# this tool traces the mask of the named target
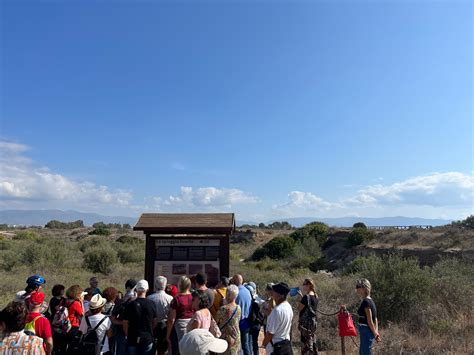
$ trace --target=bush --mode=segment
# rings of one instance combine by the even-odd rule
[[[298,229],[289,235],[293,240],[301,242],[308,238],[314,238],[318,243],[321,247],[327,240],[329,231],[329,227],[325,224],[321,222],[312,222]]]
[[[126,247],[128,248],[123,248],[118,250],[117,254],[120,261],[120,263],[124,264],[129,263],[136,263],[144,261],[144,250],[141,248]]]
[[[413,258],[405,259],[397,255],[387,255],[389,256],[378,257],[374,256],[362,258],[358,258],[353,261],[345,273],[354,275],[359,278],[367,278],[372,284],[372,296],[377,306],[379,318],[385,321],[399,321],[408,319],[412,320],[413,324],[419,324],[415,316],[422,316],[422,310],[428,303],[430,299],[430,290],[432,289],[434,281],[430,275],[429,271],[420,268],[417,260]]]
[[[123,235],[116,239],[116,241],[119,243],[124,244],[140,244],[144,242],[140,239],[133,236],[127,235]]]
[[[307,238],[300,243],[297,242],[293,250],[292,256],[288,258],[289,263],[292,268],[309,268],[309,266],[322,256],[321,248],[315,239],[311,238]]]
[[[2,259],[1,265],[2,269],[8,272],[12,271],[15,266],[16,266],[20,263],[17,252],[12,251],[8,251],[4,253],[2,253],[1,261]]]
[[[84,253],[90,249],[99,247],[106,248],[110,245],[104,240],[100,238],[95,238],[87,237],[89,238],[82,239],[79,244],[79,250]]]
[[[112,233],[111,232],[107,227],[98,227],[88,233],[90,235],[99,235],[108,236]]]
[[[350,234],[347,241],[348,246],[351,247],[356,246],[373,239],[375,235],[374,232],[365,228],[354,228]]]
[[[358,228],[367,229],[367,226],[362,222],[358,222],[354,224],[352,228],[354,229]]]
[[[291,255],[295,244],[293,240],[287,236],[280,236],[274,238],[261,247],[257,248],[253,254],[252,257],[253,260],[260,260],[266,257],[273,259],[282,259],[289,255]]]
[[[464,220],[463,220],[452,222],[452,225],[459,226],[469,229],[474,229],[474,215],[470,215]]]
[[[95,248],[88,251],[84,254],[83,265],[85,268],[95,273],[100,273],[107,274],[111,272],[113,267],[117,262],[117,253],[113,249],[109,248]]]
[[[45,228],[56,229],[68,229],[83,228],[84,224],[82,220],[76,220],[78,221],[64,223],[57,220],[50,220],[45,226]]]
[[[28,230],[24,231],[20,231],[15,234],[12,239],[15,240],[23,240],[34,241],[38,240],[38,235],[36,232]]]

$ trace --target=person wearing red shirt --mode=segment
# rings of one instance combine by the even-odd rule
[[[26,319],[27,324],[33,321],[35,335],[43,339],[43,345],[45,349],[47,355],[52,355],[53,344],[52,333],[50,324],[49,320],[40,313],[41,308],[43,304],[45,298],[45,294],[41,292],[34,291],[29,298],[29,309],[30,311]]]

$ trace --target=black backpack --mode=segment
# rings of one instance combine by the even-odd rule
[[[260,307],[258,303],[254,300],[253,300],[251,304],[251,307],[249,317],[249,321],[252,325],[259,326],[263,325],[264,320],[264,316],[260,311]]]
[[[100,355],[103,346],[106,338],[108,334],[104,334],[103,340],[99,342],[99,339],[96,331],[100,326],[107,318],[107,316],[103,317],[93,329],[91,325],[88,316],[84,316],[88,327],[86,333],[82,335],[79,346],[80,353],[86,355]]]

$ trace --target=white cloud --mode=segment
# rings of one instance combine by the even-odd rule
[[[193,189],[192,187],[182,186],[180,190],[180,194],[176,196],[169,196],[169,198],[164,201],[164,204],[168,206],[193,207],[201,208],[204,207],[230,207],[236,204],[250,204],[259,202],[258,198],[250,194],[238,189],[232,188],[200,187],[202,188]]]
[[[46,205],[55,202],[69,202],[73,205],[94,206],[99,206],[104,205],[126,207],[132,199],[132,193],[127,190],[112,190],[106,186],[99,186],[91,182],[83,181],[76,181],[57,173],[51,172],[47,167],[39,167],[24,154],[29,149],[26,145],[10,142],[0,141],[0,199],[9,202],[29,201],[42,202]]]
[[[436,207],[449,206],[466,206],[473,205],[474,193],[474,176],[465,174],[458,172],[448,172],[444,173],[434,173],[422,176],[415,177],[389,185],[385,185],[377,184],[360,190],[357,196],[347,200],[348,203],[356,204],[399,205],[423,205]]]
[[[320,197],[315,195],[310,192],[292,191],[288,194],[289,202],[278,204],[273,206],[274,213],[283,213],[288,216],[301,216],[301,213],[306,214],[312,214],[319,213],[333,209],[341,207],[339,203],[333,203],[326,201]]]

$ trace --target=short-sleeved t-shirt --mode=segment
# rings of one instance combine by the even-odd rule
[[[227,289],[225,288],[219,288],[221,289],[216,289],[214,295],[214,301],[212,306],[210,309],[213,316],[215,316],[219,310],[223,305],[223,302],[226,296],[226,293]]]
[[[128,331],[128,345],[135,345],[140,344],[146,346],[153,342],[153,321],[157,316],[153,301],[145,298],[137,298],[136,300],[129,303],[126,307],[123,316],[123,320],[127,320],[129,322]]]
[[[97,329],[96,332],[99,343],[101,345],[103,340],[103,344],[101,353],[105,353],[109,351],[109,345],[108,338],[106,335],[106,333],[110,328],[112,324],[108,316],[107,316],[100,313],[95,315],[85,316],[81,321],[79,329],[83,334],[87,334],[88,328],[87,323],[85,318],[88,317],[90,324],[92,329],[94,329],[100,321],[104,318],[106,318],[100,325]]]
[[[309,300],[312,310],[316,313],[315,317],[317,320],[317,309],[319,301],[319,299],[314,295],[304,295],[301,300],[301,305],[302,303],[305,307],[300,311],[299,317],[300,316],[301,318],[305,311],[308,306],[308,302]]]
[[[172,301],[170,305],[170,308],[176,310],[176,319],[189,319],[193,317],[194,311],[192,305],[192,295],[190,294],[180,294],[175,297]]]
[[[84,314],[83,308],[80,302],[76,300],[72,301],[71,300],[67,300],[66,302],[66,306],[68,310],[68,317],[71,323],[72,328],[73,327],[78,327],[80,326],[80,322]]]
[[[211,325],[211,320],[212,316],[209,310],[205,309],[201,309],[203,310],[196,311],[191,321],[195,320],[199,321],[200,325],[199,329],[205,329],[209,330],[209,329]]]
[[[362,302],[358,310],[359,320],[359,324],[363,324],[368,325],[368,322],[366,316],[365,310],[366,308],[370,308],[372,313],[372,320],[375,324],[375,320],[377,317],[377,312],[376,307],[374,301],[370,298],[365,298]]]
[[[29,313],[26,319],[26,323],[32,322],[35,318],[39,317],[35,322],[35,335],[43,339],[46,339],[52,337],[51,325],[47,318],[46,318],[42,315],[39,313],[35,313],[31,312],[33,313]]]
[[[272,342],[275,344],[284,340],[290,340],[290,335],[293,316],[293,311],[290,304],[286,301],[285,301],[275,307],[272,311],[268,318],[267,323],[266,331],[273,335]],[[270,341],[266,348],[266,354],[273,354],[273,347]]]
[[[211,308],[214,302],[215,296],[214,290],[208,288],[205,290],[197,290],[197,292],[201,294],[205,294],[208,295],[209,301],[209,309]]]

